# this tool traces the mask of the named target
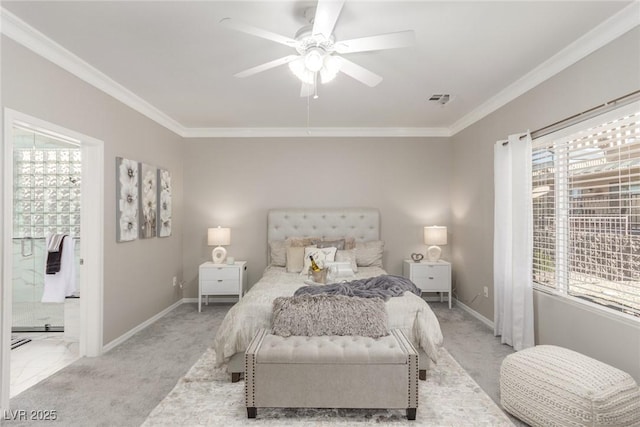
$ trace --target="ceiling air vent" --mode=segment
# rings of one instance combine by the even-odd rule
[[[429,99],[429,101],[436,102],[442,105],[443,105],[447,104],[450,100],[451,98],[449,94],[433,94]]]

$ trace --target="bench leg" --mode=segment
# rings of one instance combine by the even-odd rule
[[[417,408],[408,408],[406,411],[408,420],[415,420],[416,418],[416,414]]]
[[[419,379],[425,381],[426,379],[426,370],[419,370]]]
[[[257,408],[255,407],[247,407],[247,417],[250,418],[256,418],[257,412]],[[414,411],[415,413],[415,410]],[[415,415],[414,416],[415,418]]]
[[[238,372],[232,372],[232,381],[233,383],[238,382],[240,381],[242,373]]]

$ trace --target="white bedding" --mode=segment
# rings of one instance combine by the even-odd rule
[[[285,267],[271,267],[266,269],[262,277],[239,302],[232,307],[225,317],[217,333],[214,343],[217,358],[216,365],[219,366],[227,362],[234,354],[244,352],[255,334],[261,328],[270,328],[272,321],[272,303],[275,298],[281,296],[292,296],[297,289],[304,285],[304,278],[296,273],[287,273]],[[442,345],[443,338],[437,318],[426,302],[421,298],[407,291],[403,297],[393,297],[386,303],[390,329],[397,328],[401,329],[416,347],[422,348],[433,362],[437,361],[438,348]],[[376,267],[359,267],[355,279],[378,276],[386,273],[383,269]]]

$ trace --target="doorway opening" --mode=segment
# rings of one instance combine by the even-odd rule
[[[10,395],[14,396],[77,359],[79,355],[79,288],[81,227],[81,187],[82,155],[79,143],[60,135],[43,132],[13,122],[13,259],[11,349],[11,373]],[[54,260],[61,263],[54,266]]]
[[[104,154],[103,142],[10,109],[5,109],[4,132],[4,190],[2,262],[2,302],[0,359],[1,363],[0,409],[7,410],[10,398],[79,357],[100,355],[102,351],[102,339]],[[51,366],[44,366],[40,353],[49,355]],[[18,372],[33,379],[25,382],[15,377]],[[33,360],[36,371],[27,364]]]

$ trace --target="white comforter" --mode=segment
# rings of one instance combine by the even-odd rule
[[[275,298],[281,296],[292,296],[297,289],[304,285],[304,277],[294,273],[287,273],[284,267],[267,267],[262,277],[239,302],[232,307],[225,317],[217,333],[214,343],[217,359],[217,367],[227,362],[234,354],[244,352],[257,331],[262,328],[270,328],[272,320],[272,303]],[[438,347],[442,345],[443,338],[437,318],[426,302],[411,292],[405,292],[405,296],[392,298],[386,303],[390,329],[401,329],[416,347],[422,348],[432,361],[437,362]],[[372,277],[387,273],[382,269],[375,267],[359,267],[355,278]]]

